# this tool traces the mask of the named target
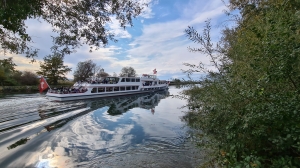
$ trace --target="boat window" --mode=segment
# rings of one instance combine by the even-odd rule
[[[125,78],[122,78],[121,82],[125,82]]]
[[[114,91],[119,91],[119,87],[114,87]]]
[[[119,78],[115,78],[115,83],[118,83],[119,82]]]
[[[135,89],[133,90],[138,90],[138,86],[134,86]]]
[[[113,87],[106,87],[106,92],[112,92],[113,91]]]
[[[127,86],[126,89],[127,90],[131,90],[131,86]]]
[[[125,87],[123,85],[121,88],[120,86],[120,91],[125,91]]]
[[[130,78],[126,78],[126,82],[130,82]]]
[[[105,92],[105,87],[99,87],[98,90],[98,92]]]
[[[137,77],[136,82],[140,82],[140,79],[138,78]]]
[[[135,82],[135,78],[131,78],[131,82]]]
[[[91,93],[97,93],[97,88],[93,88],[91,91]]]

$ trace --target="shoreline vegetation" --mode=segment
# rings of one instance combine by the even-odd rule
[[[39,92],[39,86],[0,86],[0,93],[16,93],[31,92],[29,93]],[[50,86],[54,88],[55,87],[68,87],[71,85],[59,85],[55,86]]]
[[[229,168],[233,167],[250,168],[266,167],[270,168],[287,167],[292,168],[300,167],[300,119],[299,115],[300,109],[300,67],[300,1],[266,0],[249,1],[233,0],[229,2],[229,15],[236,21],[236,25],[229,27],[224,26],[221,37],[217,43],[212,38],[213,31],[210,29],[215,26],[210,24],[208,19],[201,33],[189,26],[185,31],[189,39],[195,43],[196,47],[189,47],[189,51],[200,53],[209,58],[210,64],[202,62],[196,64],[186,63],[187,69],[183,71],[189,76],[197,74],[207,74],[202,80],[200,84],[187,89],[182,92],[182,97],[187,99],[187,108],[186,115],[182,118],[195,132],[192,136],[200,148],[208,151],[202,167],[224,167]],[[241,13],[236,15],[236,9]]]

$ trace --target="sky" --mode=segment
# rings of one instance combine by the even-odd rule
[[[224,11],[228,9],[222,0],[140,0],[150,4],[144,10],[142,14],[133,20],[133,27],[126,27],[125,30],[119,26],[118,21],[112,18],[108,26],[115,36],[118,41],[117,43],[110,41],[108,45],[92,52],[89,52],[89,46],[83,46],[76,49],[76,52],[65,56],[64,63],[72,68],[72,72],[67,74],[68,79],[72,79],[78,62],[86,61],[90,59],[111,75],[120,73],[122,68],[128,66],[133,67],[139,75],[147,73],[151,75],[156,67],[158,79],[171,80],[175,78],[180,79],[184,78],[187,79],[182,70],[189,68],[182,64],[185,63],[198,64],[200,61],[207,65],[210,64],[209,58],[200,53],[189,52],[188,47],[197,47],[200,45],[194,43],[188,39],[184,31],[190,26],[194,27],[200,34],[204,28],[206,20],[210,19],[212,27],[211,35],[214,42],[221,38],[221,31],[228,22],[228,18]],[[28,27],[27,31],[31,35],[34,42],[33,46],[39,49],[38,59],[36,63],[31,64],[29,59],[21,55],[15,55],[0,53],[0,59],[7,58],[13,56],[13,60],[17,65],[16,70],[24,70],[35,71],[39,70],[39,61],[42,61],[44,57],[51,54],[50,48],[52,45],[51,35],[55,35],[52,31],[52,27],[48,24],[42,21],[34,20],[27,20],[26,24]],[[195,74],[193,77],[196,79],[202,74]]]

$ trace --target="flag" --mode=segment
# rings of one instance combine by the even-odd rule
[[[157,73],[156,68],[153,70],[153,74],[156,74]]]
[[[42,92],[48,88],[48,85],[46,81],[42,76],[40,79],[39,91]]]

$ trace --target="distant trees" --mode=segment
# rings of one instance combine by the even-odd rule
[[[133,77],[137,76],[135,69],[131,67],[123,67],[120,74],[119,75],[119,76],[124,77],[128,76],[129,77]]]
[[[16,65],[13,61],[12,57],[6,59],[0,60],[0,84],[6,86],[26,85],[34,85],[38,84],[38,78],[36,74],[32,72],[28,71],[18,71],[15,69]]]
[[[23,71],[20,77],[20,81],[21,85],[37,85],[39,82],[37,74],[34,73],[30,71]]]
[[[100,70],[103,70],[100,65],[98,65],[91,60],[86,60],[88,61],[79,62],[77,65],[76,69],[73,74],[74,76],[74,81],[78,81],[85,80],[91,78],[97,78],[109,76],[108,75],[106,72]]]
[[[100,78],[105,78],[109,76],[109,74],[107,72],[101,71],[97,74],[97,76],[95,77]]]
[[[58,80],[64,80],[62,81],[68,80],[65,75],[72,70],[66,65],[64,65],[64,60],[63,62],[64,57],[63,54],[57,53],[52,54],[54,55],[49,55],[45,57],[44,58],[44,62],[40,62],[40,69],[41,70],[37,71],[37,74],[45,77],[46,79],[47,77],[47,82],[50,84],[56,85],[58,84]]]
[[[0,60],[0,74],[1,84],[4,85],[17,85],[17,82],[14,78],[13,80],[13,75],[16,71],[15,68],[16,64],[13,62],[12,57],[6,59]]]

